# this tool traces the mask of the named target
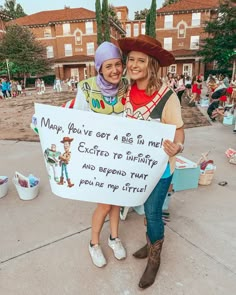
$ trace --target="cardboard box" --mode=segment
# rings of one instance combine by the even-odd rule
[[[234,117],[233,115],[226,115],[228,116],[224,116],[223,120],[223,124],[226,125],[233,125]]]
[[[203,107],[208,107],[209,106],[209,102],[208,98],[202,98],[200,101],[200,106]]]
[[[193,162],[188,159],[183,157],[184,156],[176,156],[176,166],[172,181],[173,185],[173,190],[176,191],[186,190],[190,189],[194,189],[198,187],[198,183],[200,174],[200,166],[197,165],[197,163]]]

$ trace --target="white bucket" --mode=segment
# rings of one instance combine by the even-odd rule
[[[20,186],[13,177],[13,180],[12,180],[15,186],[18,193],[20,199],[25,200],[31,200],[37,197],[39,193],[39,182],[36,186],[28,188]]]
[[[0,176],[0,179],[5,179],[7,178],[7,182],[6,180],[3,184],[0,184],[0,198],[4,197],[7,193],[8,191],[8,178],[6,176]]]

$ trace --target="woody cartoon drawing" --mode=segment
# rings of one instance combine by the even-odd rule
[[[68,188],[69,187],[75,186],[74,185],[69,178],[67,168],[67,164],[68,166],[71,156],[70,147],[71,143],[73,140],[73,138],[67,137],[63,137],[63,140],[60,142],[64,144],[64,150],[65,152],[61,155],[59,156],[59,160],[60,160],[59,164],[61,167],[61,175],[60,180],[58,183],[58,185],[63,185],[64,183],[64,173],[68,184]]]

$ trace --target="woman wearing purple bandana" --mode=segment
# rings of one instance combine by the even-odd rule
[[[103,42],[97,49],[95,55],[95,65],[98,75],[79,82],[78,85],[78,91],[75,99],[66,103],[64,106],[70,108],[91,111],[104,114],[123,116],[125,100],[128,84],[128,80],[122,77],[123,67],[121,52],[115,45],[109,42]],[[106,265],[106,261],[99,243],[100,239],[100,234],[106,217],[109,213],[110,227],[110,236],[108,239],[108,245],[113,250],[115,257],[119,260],[126,259],[126,251],[121,242],[118,236],[118,231],[120,215],[120,207],[118,206],[106,204],[98,204],[92,216],[92,236],[89,246],[89,250],[93,263],[98,267],[102,267]]]

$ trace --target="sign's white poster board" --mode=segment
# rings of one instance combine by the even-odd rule
[[[167,139],[174,140],[175,126],[114,116],[104,115],[94,113],[39,104],[35,104],[35,113],[42,149],[47,167],[52,192],[58,196],[66,198],[124,206],[135,206],[143,204],[159,180],[165,170],[168,158],[162,147],[163,140]],[[69,161],[63,161],[66,151],[69,155]]]

